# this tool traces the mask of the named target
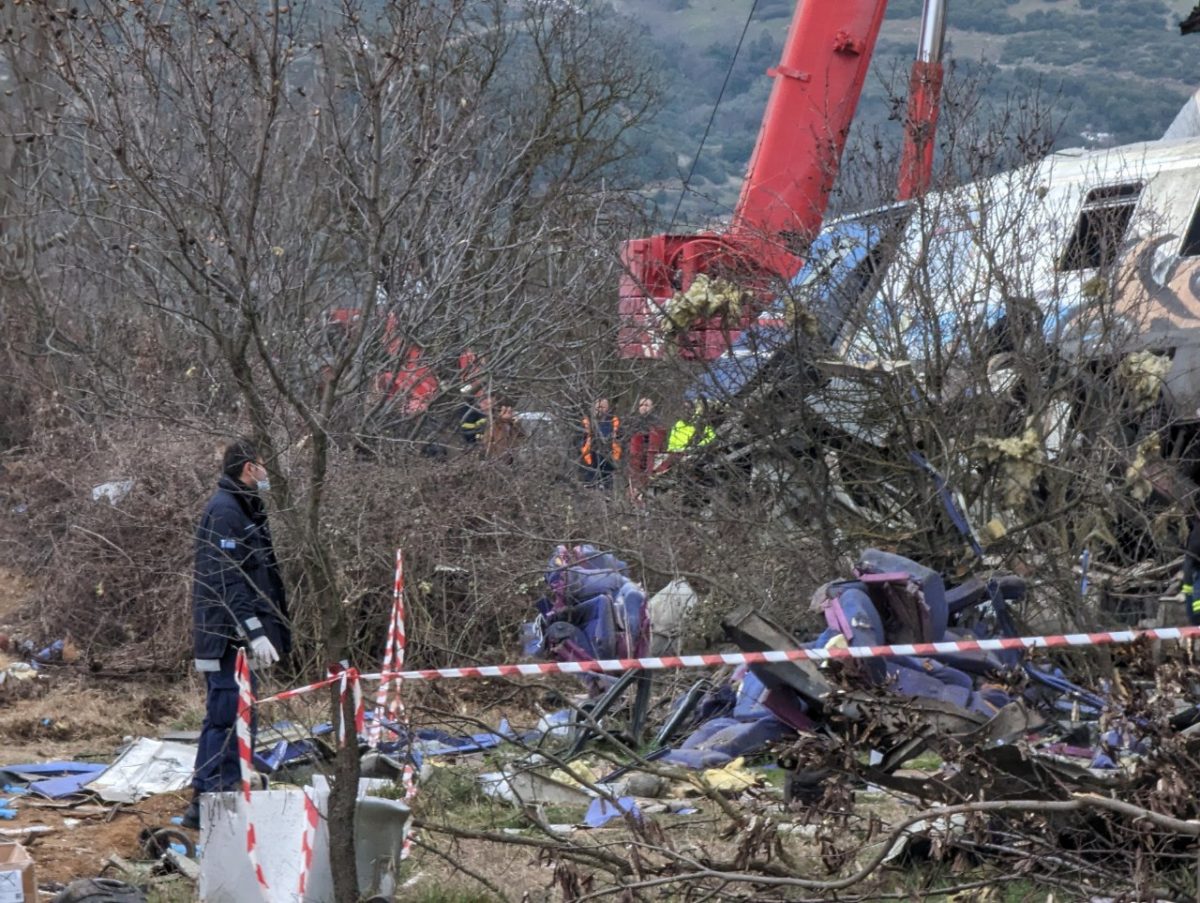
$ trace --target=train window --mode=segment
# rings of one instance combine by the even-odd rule
[[[1094,189],[1088,193],[1069,244],[1059,263],[1059,270],[1064,271],[1107,267],[1114,263],[1120,246],[1133,215],[1142,187],[1141,183],[1130,183]]]
[[[1179,254],[1182,257],[1193,257],[1200,256],[1200,201],[1194,211],[1183,240]]]

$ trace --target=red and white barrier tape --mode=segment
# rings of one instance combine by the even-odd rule
[[[402,599],[402,564],[397,553],[397,597],[382,674],[361,674],[354,668],[341,670],[321,681],[254,701],[245,651],[239,649],[235,671],[239,689],[237,735],[244,798],[248,803],[252,770],[250,729],[253,706],[297,697],[340,682],[341,720],[338,740],[344,745],[348,740],[344,714],[346,693],[354,693],[356,735],[363,731],[362,680],[381,680],[372,732],[377,735],[381,713],[388,713],[388,688],[395,687],[396,714],[404,715],[399,695],[400,681],[533,676],[556,673],[622,672],[633,669],[668,670],[734,665],[940,655],[961,652],[980,652],[1025,649],[1094,646],[1131,643],[1141,639],[1172,640],[1200,638],[1200,627],[1169,628],[891,645],[775,650],[756,652],[593,660],[580,662],[536,663],[415,670],[389,670],[389,665],[403,668],[405,640]],[[299,890],[302,896],[312,855],[310,829],[315,831],[317,810],[305,791],[306,828],[302,841],[302,865]],[[262,892],[267,892],[267,884],[257,858],[254,828],[247,813],[247,852]],[[416,792],[412,766],[406,763],[403,777],[406,801],[411,801]],[[413,840],[410,834],[403,843],[402,858],[407,857]]]
[[[390,673],[403,668],[406,639],[404,624],[404,608],[403,603],[404,585],[403,552],[397,548],[395,564],[394,602],[386,640],[383,664],[383,673]],[[376,749],[380,741],[384,719],[396,722],[397,707],[402,709],[399,681],[386,680],[381,682],[376,696],[375,717],[369,732],[368,741],[369,748]],[[391,704],[393,694],[396,701],[396,707]]]
[[[324,679],[308,685],[284,691],[256,700],[254,704],[259,705],[296,698],[339,683],[339,696],[341,713],[338,730],[339,744],[345,746],[348,735],[345,724],[344,705],[347,692],[352,693],[354,702],[354,719],[356,733],[362,733],[365,723],[365,707],[362,696],[361,683],[363,676],[354,668],[342,668],[338,666],[331,666],[330,675]]]
[[[238,691],[238,705],[236,725],[236,737],[240,770],[241,788],[244,799],[248,802],[250,797],[252,766],[252,728],[253,708],[255,703],[246,653],[245,649],[238,649],[235,661],[235,680]]]
[[[347,729],[345,712],[347,695],[352,695],[355,738],[359,736],[362,732],[365,721],[365,712],[362,693],[360,674],[355,667],[337,669],[335,676],[340,683],[339,694],[339,711],[338,734],[339,747],[344,747],[348,744],[349,733]]]
[[[336,671],[330,676],[314,683],[289,690],[282,691],[271,696],[263,698],[257,700],[257,704],[261,705],[266,703],[286,700],[308,694],[341,681],[341,671]]]
[[[937,655],[962,652],[1068,647],[1083,647],[1131,643],[1141,639],[1178,640],[1200,637],[1200,627],[1181,627],[1093,633],[1002,638],[915,644],[776,650],[757,652],[591,660],[576,662],[534,663],[430,669],[360,674],[358,679],[366,681],[469,679],[526,676],[560,673],[622,672],[630,669],[669,670],[808,660],[815,661]],[[339,680],[337,676],[258,700],[258,705],[308,694]]]
[[[756,652],[593,660],[576,662],[534,663],[416,670],[382,674],[362,674],[362,680],[434,680],[532,676],[556,673],[624,672],[631,669],[667,670],[748,664],[776,663],[801,660],[816,661],[938,655],[960,652],[996,651],[1021,649],[1094,646],[1131,643],[1141,639],[1176,640],[1200,637],[1200,626],[1091,633],[870,646],[775,650]]]
[[[257,839],[249,808],[251,788],[252,764],[252,721],[255,702],[249,667],[245,649],[239,648],[235,662],[235,679],[238,690],[238,708],[236,722],[236,739],[238,750],[242,795],[245,806],[244,812],[247,826],[247,856],[264,899],[269,899],[269,888],[257,852]]]
[[[313,843],[320,816],[319,811],[311,796],[312,789],[307,787],[303,789],[304,801],[304,825],[301,843],[301,869],[298,882],[298,899],[303,901],[307,888],[307,879],[314,856]]]
[[[401,549],[397,549],[394,588],[394,603],[386,643],[383,674],[391,674],[403,669],[406,649],[403,554]],[[380,680],[376,701],[375,717],[369,735],[369,746],[373,749],[377,747],[381,736],[384,719],[393,724],[407,724],[402,695],[402,681],[396,678]],[[406,802],[411,804],[416,792],[415,778],[410,756],[405,756],[402,777]],[[414,837],[409,832],[402,843],[401,860],[409,858]]]

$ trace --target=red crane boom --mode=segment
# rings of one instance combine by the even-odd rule
[[[724,276],[759,300],[738,310],[700,317],[675,336],[683,356],[709,360],[723,353],[755,316],[779,280],[790,280],[800,269],[807,246],[819,232],[886,9],[887,0],[798,0],[779,65],[767,70],[775,81],[738,204],[727,232],[692,235],[663,234],[624,242],[621,254],[619,349],[624,357],[660,357],[664,350],[663,315],[676,292],[689,290],[697,276]],[[905,153],[908,168],[901,193],[921,190],[928,182],[941,69],[937,62],[935,86],[928,61],[919,82],[923,90],[919,102],[910,97]],[[944,9],[944,0],[926,0],[926,17],[932,5]],[[911,83],[918,85],[919,54]],[[944,27],[944,15],[939,12],[932,18]],[[940,59],[940,39],[935,50]]]

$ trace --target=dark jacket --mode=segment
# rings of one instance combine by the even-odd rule
[[[638,415],[631,419],[628,443],[629,454],[627,464],[631,483],[637,486],[643,486],[648,482],[649,476],[655,472],[658,457],[665,451],[667,431],[652,413],[650,416]]]
[[[1195,588],[1195,584],[1200,574],[1200,514],[1193,517],[1185,549],[1183,572],[1183,589],[1189,622],[1193,625],[1200,625],[1200,599]]]
[[[209,501],[197,526],[193,588],[194,648],[196,669],[213,672],[231,643],[241,643],[265,634],[282,656],[290,652],[291,640],[284,588],[273,548],[265,508],[257,493],[225,475]]]
[[[475,447],[484,436],[489,422],[489,417],[474,402],[463,405],[460,411],[460,437],[466,447]]]

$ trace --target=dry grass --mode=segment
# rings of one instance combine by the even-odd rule
[[[168,688],[111,680],[97,680],[63,667],[36,681],[7,683],[0,690],[0,764],[10,764],[21,760],[78,756],[86,752],[109,759],[126,736],[157,736],[166,726],[174,723],[202,699],[186,685]]]

